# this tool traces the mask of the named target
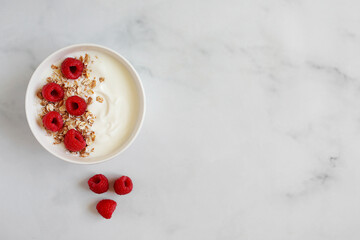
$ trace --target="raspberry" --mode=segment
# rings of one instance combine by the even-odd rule
[[[84,99],[78,96],[71,96],[73,97],[69,97],[66,101],[66,108],[68,112],[72,115],[79,116],[83,114],[86,110],[87,109],[87,105]]]
[[[95,175],[88,180],[88,184],[90,189],[91,190],[96,193],[99,194],[103,193],[107,191],[108,191],[109,187],[108,179],[103,175],[102,174],[98,174],[96,175]]]
[[[113,216],[112,215],[116,208],[117,204],[116,202],[110,199],[103,199],[105,200],[101,200],[97,205],[96,208],[100,215],[104,217],[105,219],[109,219]]]
[[[122,176],[115,181],[114,185],[114,189],[116,193],[120,195],[124,195],[129,193],[131,192],[133,188],[133,184],[131,179],[130,178],[126,176]]]
[[[70,129],[66,134],[64,140],[65,147],[70,151],[75,152],[80,151],[86,147],[86,142],[81,134],[82,133],[80,133],[74,129]]]
[[[52,112],[48,112],[43,118],[42,121],[45,128],[51,131],[56,132],[60,130],[63,126],[63,120],[61,116],[58,112],[54,111],[50,111]]]
[[[49,83],[42,87],[42,96],[48,101],[53,102],[57,102],[63,99],[64,95],[64,92],[61,86],[55,83]]]
[[[67,58],[62,62],[61,66],[61,70],[64,76],[69,79],[76,79],[81,76],[84,66],[82,62],[81,61],[74,58]]]

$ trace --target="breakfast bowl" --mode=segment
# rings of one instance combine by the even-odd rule
[[[37,68],[30,79],[27,89],[25,99],[25,108],[27,120],[30,128],[37,141],[48,151],[55,156],[68,162],[80,164],[92,164],[106,161],[120,154],[132,144],[140,130],[144,119],[145,109],[145,97],[143,87],[139,75],[131,64],[122,56],[116,52],[103,46],[92,44],[79,44],[63,48],[51,54]],[[84,111],[75,113],[73,107],[79,110],[79,105],[73,100],[82,99],[85,105]],[[58,115],[59,121],[55,119],[46,122],[51,114]],[[66,69],[68,60],[79,63],[78,67],[70,64]],[[60,88],[61,94],[51,88],[55,85]],[[73,132],[77,133],[81,137],[71,137]],[[82,146],[76,150],[78,141]],[[54,130],[50,125],[60,127]],[[49,99],[53,94],[57,99]],[[50,95],[45,91],[50,88]],[[76,73],[80,74],[73,77]]]

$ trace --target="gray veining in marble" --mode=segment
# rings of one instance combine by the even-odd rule
[[[175,1],[153,0],[117,1],[113,0],[63,1],[1,1],[0,12],[0,151],[0,239],[175,239],[320,240],[358,240],[360,236],[358,224],[360,217],[360,146],[360,2],[353,0],[275,0]],[[24,93],[32,73],[41,61],[55,50],[68,45],[85,42],[105,45],[127,57],[139,71],[146,91],[148,107],[144,126],[137,140],[125,153],[106,163],[90,166],[80,166],[66,163],[50,155],[38,144],[27,126],[24,109]],[[113,191],[98,196],[87,190],[86,180],[95,173],[103,173],[113,179],[120,175],[130,175],[134,182],[134,191],[128,196],[115,196]],[[103,220],[95,211],[96,202],[104,198],[112,198],[118,202],[118,208],[110,221]]]

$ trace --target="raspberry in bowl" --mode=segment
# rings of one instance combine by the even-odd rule
[[[102,46],[90,44],[83,44],[66,47],[55,52],[43,61],[35,71],[31,78],[27,89],[25,103],[27,120],[34,135],[41,145],[51,153],[68,162],[83,164],[99,163],[114,157],[124,151],[135,139],[142,125],[145,109],[145,100],[144,93],[140,78],[129,62],[116,52]]]

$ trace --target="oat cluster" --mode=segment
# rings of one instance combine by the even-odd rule
[[[44,115],[51,111],[56,111],[60,113],[64,123],[64,127],[58,132],[53,132],[46,130],[48,135],[52,135],[54,139],[54,144],[58,144],[62,143],[68,130],[75,129],[81,133],[86,141],[87,146],[83,150],[79,152],[79,156],[84,157],[90,156],[88,155],[95,150],[91,145],[93,144],[96,138],[95,132],[92,129],[96,116],[87,109],[84,114],[80,116],[76,116],[72,115],[67,112],[65,103],[68,98],[75,95],[82,97],[88,105],[92,104],[94,100],[93,97],[94,92],[93,90],[97,84],[104,82],[105,78],[101,77],[98,79],[91,77],[91,69],[88,69],[88,64],[93,62],[88,54],[81,56],[78,59],[83,62],[84,68],[82,76],[75,80],[69,80],[63,77],[59,66],[52,65],[51,67],[53,71],[51,75],[46,79],[47,83],[53,82],[58,84],[64,89],[64,99],[55,103],[49,102],[42,96],[41,89],[37,92],[37,96],[41,100],[40,103],[42,107],[39,116],[42,119]],[[103,98],[97,95],[96,100],[101,103],[103,102]]]

